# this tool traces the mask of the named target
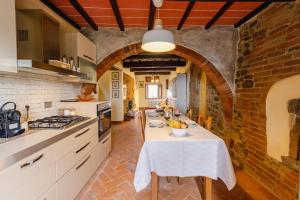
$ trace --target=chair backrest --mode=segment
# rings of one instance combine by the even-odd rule
[[[143,143],[145,140],[145,136],[144,132],[145,126],[143,118],[143,115],[141,111],[140,111],[138,115],[138,117],[140,122],[141,132],[142,139]]]
[[[191,109],[189,109],[187,113],[187,117],[190,119],[192,119],[193,114],[193,110]]]
[[[208,116],[207,120],[206,118],[205,127],[206,129],[211,130],[212,126],[212,117],[210,116]]]

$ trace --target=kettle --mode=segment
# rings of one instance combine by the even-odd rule
[[[16,104],[13,102],[5,102],[0,108],[0,138],[6,138],[15,136],[21,134],[26,130],[24,129],[23,128],[22,130],[20,121],[21,119],[21,113],[17,110],[16,109]],[[13,105],[13,108],[8,109],[4,109],[9,105]]]

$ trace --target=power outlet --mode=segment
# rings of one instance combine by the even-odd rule
[[[44,108],[52,108],[52,102],[50,101],[48,102],[44,102]]]

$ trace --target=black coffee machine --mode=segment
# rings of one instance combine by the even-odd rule
[[[16,109],[16,104],[13,102],[7,102],[1,106],[0,111],[0,138],[6,138],[16,136],[21,134],[26,130],[21,128],[20,117],[21,119],[21,113],[17,110]],[[7,109],[4,108],[8,106],[9,105],[13,105],[13,108]]]

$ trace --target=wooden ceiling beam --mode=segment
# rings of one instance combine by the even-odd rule
[[[70,18],[62,11],[58,8],[52,3],[48,0],[40,0],[40,1],[53,11],[61,17],[70,24],[74,27],[79,30],[81,29],[81,26],[75,22],[75,21]]]
[[[123,21],[121,17],[120,10],[119,12],[119,7],[117,3],[117,0],[110,0],[110,3],[114,13],[116,19],[119,27],[121,31],[124,31],[125,29]]]
[[[172,73],[168,72],[135,72],[135,75],[169,75]]]
[[[208,29],[221,17],[226,11],[234,2],[234,0],[228,0],[216,14],[205,26],[205,29]]]
[[[78,12],[85,20],[95,31],[98,31],[98,27],[91,17],[88,14],[80,4],[77,0],[69,0],[69,1],[71,4]]]
[[[191,11],[194,6],[195,2],[195,0],[191,0],[186,8],[186,9],[177,27],[177,30],[180,30],[184,24]]]
[[[137,62],[129,61],[123,62],[123,66],[124,68],[141,67],[157,67],[174,66],[186,66],[186,61],[180,60],[178,61],[141,61]]]
[[[148,19],[148,30],[154,29],[153,28],[154,22],[155,12],[156,8],[153,3],[152,0],[150,0],[149,16]]]
[[[254,10],[252,11],[247,15],[241,19],[241,20],[234,24],[234,27],[237,28],[239,27],[246,22],[259,13],[265,9],[273,2],[275,2],[270,0],[268,1],[267,1],[262,4]]]
[[[163,59],[183,59],[183,58],[177,55],[173,54],[135,54],[137,55],[133,55],[126,58],[125,60],[138,59],[158,59],[162,58]]]
[[[133,72],[147,72],[162,71],[176,71],[176,67],[171,67],[173,68],[130,68],[130,71]]]

